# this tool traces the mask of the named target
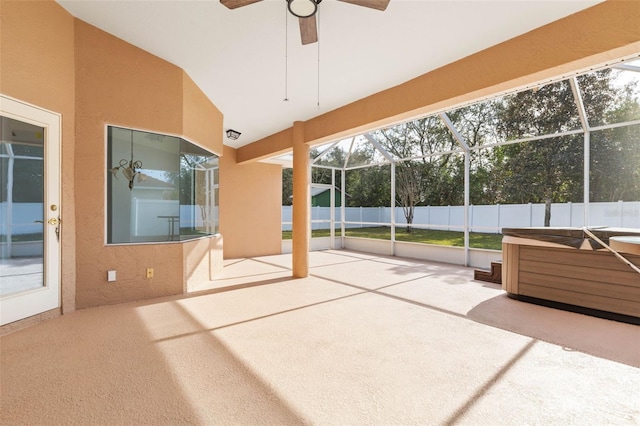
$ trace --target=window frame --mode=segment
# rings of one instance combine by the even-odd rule
[[[162,132],[130,126],[111,123],[106,123],[104,127],[104,141],[103,174],[104,178],[103,191],[103,204],[104,208],[103,221],[103,245],[108,246],[152,245],[163,244],[179,244],[200,239],[216,237],[220,235],[219,226],[219,220],[215,220],[215,232],[186,239],[180,239],[179,226],[178,227],[178,239],[173,240],[149,241],[109,242],[110,222],[109,192],[110,190],[109,168],[110,163],[109,128],[117,128],[129,131],[147,133],[176,138],[208,153],[213,157],[218,158],[218,171],[220,166],[219,162],[221,155],[183,135],[166,132]],[[211,205],[213,210],[216,206],[219,212],[219,206]],[[219,191],[219,182],[215,186]],[[211,197],[211,202],[215,203],[215,199]],[[215,190],[212,184],[211,191]]]

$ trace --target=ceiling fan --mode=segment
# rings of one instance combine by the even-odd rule
[[[318,41],[317,28],[317,24],[315,15],[318,7],[322,0],[286,0],[288,11],[293,15],[299,18],[299,22],[302,44],[304,45],[314,43]],[[387,8],[390,0],[337,0],[343,2],[366,7],[383,11]],[[263,0],[220,0],[221,4],[230,9],[234,9],[252,4]]]

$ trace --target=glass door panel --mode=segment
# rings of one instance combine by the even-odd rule
[[[0,185],[2,189],[0,196],[0,297],[36,289],[44,285],[43,273],[44,249],[43,225],[44,221],[43,211],[44,139],[44,128],[4,117],[0,117],[0,126],[2,137],[0,153]]]

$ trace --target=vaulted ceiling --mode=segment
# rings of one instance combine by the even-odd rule
[[[298,19],[287,13],[286,0],[265,0],[232,10],[224,6],[217,0],[178,0],[164,1],[118,0],[56,0],[76,17],[143,49],[184,69],[224,115],[224,129],[232,128],[242,133],[238,140],[225,139],[225,144],[237,148],[289,127],[295,121],[303,121],[374,93],[396,85],[481,50],[599,3],[595,0],[529,0],[525,1],[499,0],[392,0],[384,12],[333,0],[324,0],[318,6],[317,20],[319,43],[301,45]]]

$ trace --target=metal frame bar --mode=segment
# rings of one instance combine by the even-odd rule
[[[584,209],[583,213],[585,226],[588,226],[589,222],[590,181],[590,128],[586,111],[578,82],[576,77],[571,77],[569,81],[574,98],[578,111],[578,113],[584,133],[583,152],[583,197]]]
[[[470,262],[469,242],[470,222],[469,208],[470,200],[470,151],[469,146],[454,125],[446,113],[439,113],[440,120],[441,119],[452,134],[455,140],[461,145],[464,150],[464,232],[465,266],[469,266]]]

